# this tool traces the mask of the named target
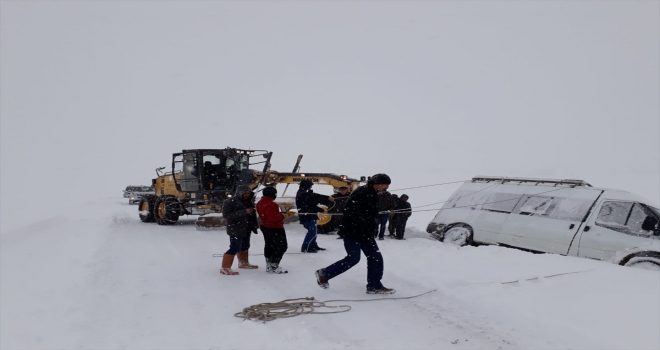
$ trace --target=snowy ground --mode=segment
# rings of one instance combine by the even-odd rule
[[[261,265],[258,270],[241,270],[240,277],[221,276],[218,272],[220,260],[211,256],[226,251],[229,241],[224,231],[195,231],[194,217],[184,218],[179,226],[163,227],[138,221],[136,206],[129,206],[124,198],[105,198],[75,206],[71,214],[38,220],[19,229],[3,232],[1,239],[1,349],[259,349],[263,348],[316,349],[660,349],[660,273],[616,266],[608,263],[546,254],[537,255],[499,247],[477,247],[455,248],[430,239],[421,229],[409,228],[406,241],[385,240],[379,243],[385,259],[384,285],[397,289],[396,298],[438,290],[415,299],[348,303],[354,308],[346,313],[330,315],[307,315],[265,323],[243,321],[233,315],[244,307],[258,303],[312,296],[320,300],[343,299],[378,299],[365,293],[366,260],[331,282],[330,290],[321,290],[316,284],[312,272],[345,256],[337,236],[320,236],[320,245],[329,250],[316,254],[299,254],[303,233],[302,225],[292,224],[286,226],[290,247],[281,264],[290,271],[285,275],[267,275],[263,269],[261,235],[252,236],[251,261]],[[580,273],[523,281],[527,279],[568,272]]]

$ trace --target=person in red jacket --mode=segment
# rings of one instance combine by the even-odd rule
[[[262,232],[265,240],[264,253],[267,265],[266,272],[277,274],[287,273],[288,271],[282,269],[279,264],[288,247],[284,225],[284,215],[280,210],[279,205],[273,201],[277,195],[277,189],[269,186],[264,188],[262,192],[262,197],[257,204],[257,211],[261,222],[260,229]]]

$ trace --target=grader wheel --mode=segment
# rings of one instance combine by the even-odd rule
[[[140,201],[138,206],[139,216],[141,221],[147,223],[155,221],[154,214],[154,206],[156,198],[153,196],[144,196]]]
[[[165,195],[157,198],[155,202],[154,215],[156,223],[160,225],[171,225],[175,224],[178,220],[181,213],[181,205],[177,198],[173,196],[169,195]]]
[[[322,226],[327,224],[331,221],[332,217],[332,215],[328,214],[328,207],[324,205],[320,205],[323,209],[323,213],[318,213],[318,217],[317,226]]]

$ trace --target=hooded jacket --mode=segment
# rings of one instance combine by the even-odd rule
[[[257,233],[258,223],[255,210],[249,215],[246,210],[248,207],[254,209],[253,196],[251,189],[248,186],[242,185],[238,186],[234,197],[226,200],[223,205],[223,216],[227,221],[227,234],[231,236],[244,237],[253,232]],[[247,192],[252,193],[249,199],[243,199],[242,195]]]
[[[365,185],[361,186],[351,193],[343,211],[343,218],[338,233],[340,237],[361,241],[366,241],[373,238],[377,221],[378,209],[378,196],[377,192],[373,187],[374,182],[370,181]]]

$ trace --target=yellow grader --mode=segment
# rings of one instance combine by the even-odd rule
[[[303,155],[299,156],[292,172],[287,173],[270,170],[272,152],[261,150],[245,150],[233,148],[223,149],[192,149],[173,154],[171,171],[164,172],[164,167],[156,169],[157,178],[151,180],[156,194],[143,196],[139,204],[139,216],[142,222],[155,222],[160,225],[174,225],[182,215],[200,215],[196,222],[197,229],[213,229],[225,226],[226,222],[222,215],[223,202],[234,195],[237,186],[246,185],[255,190],[260,186],[275,186],[279,184],[296,184],[305,179],[310,180],[315,184],[332,186],[336,190],[344,185],[351,191],[365,181],[365,176],[358,179],[330,173],[298,173],[298,168]],[[297,218],[291,215],[296,204],[292,197],[280,197],[277,202],[289,222]],[[320,214],[318,223],[320,232],[328,232],[336,228],[336,217],[326,214]],[[261,164],[261,171],[250,167]]]

